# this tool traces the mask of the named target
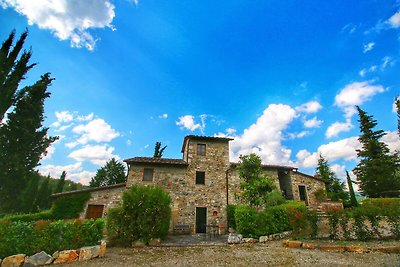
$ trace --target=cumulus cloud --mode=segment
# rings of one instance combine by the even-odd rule
[[[201,122],[197,123],[195,121],[195,117],[192,115],[187,115],[180,117],[178,122],[176,122],[176,125],[181,126],[181,129],[186,129],[192,131],[192,132],[198,129],[203,133],[206,125],[205,122],[207,115],[199,115]]]
[[[85,185],[88,185],[90,180],[95,174],[95,172],[94,172],[83,170],[82,166],[82,162],[76,162],[78,163],[67,165],[48,165],[40,166],[39,171],[41,174],[46,176],[49,175],[54,178],[59,178],[64,170],[67,174],[66,179],[81,183]]]
[[[320,103],[316,101],[310,101],[295,108],[296,110],[297,111],[301,113],[315,113],[319,111],[322,107]]]
[[[288,137],[291,139],[295,139],[304,137],[308,135],[309,134],[311,133],[308,131],[302,131],[298,133],[288,133]]]
[[[400,141],[398,133],[394,131],[392,132],[388,131],[390,132],[386,132],[386,135],[385,135],[380,139],[388,145],[388,147],[393,154],[396,151],[400,151]]]
[[[316,128],[320,127],[323,122],[322,120],[318,120],[316,116],[312,117],[314,118],[304,121],[304,126],[307,128]]]
[[[95,29],[110,28],[114,30],[112,23],[115,14],[114,10],[115,6],[108,0],[38,0],[33,1],[19,0],[0,0],[0,5],[4,8],[12,8],[20,14],[26,17],[30,25],[36,25],[41,29],[50,30],[55,36],[61,40],[69,40],[72,47],[84,47],[89,50],[93,50],[97,40],[88,30]]]
[[[74,151],[69,154],[68,157],[72,158],[79,162],[88,161],[96,165],[102,166],[103,165],[110,159],[114,157],[114,158],[119,159],[118,155],[113,155],[114,147],[107,145],[87,145],[79,149]]]
[[[281,142],[283,139],[283,132],[296,117],[296,111],[288,105],[280,104],[270,104],[264,111],[254,124],[244,130],[243,134],[235,137],[234,141],[231,142],[231,159],[237,161],[241,154],[245,155],[255,152],[262,158],[263,163],[268,164],[288,164],[290,161],[291,150],[283,146]]]
[[[158,118],[163,119],[167,119],[168,118],[168,114],[164,113],[164,114],[158,116]]]
[[[400,11],[397,12],[389,18],[388,22],[391,27],[394,28],[399,28],[400,26]]]
[[[348,138],[322,145],[318,148],[316,152],[312,153],[304,149],[299,151],[296,155],[298,166],[306,168],[316,167],[319,154],[322,154],[329,162],[333,162],[337,160],[342,159],[348,161],[357,159],[356,149],[360,149],[361,145],[358,140],[358,137],[352,137]]]
[[[370,51],[374,48],[375,44],[374,42],[369,42],[369,43],[364,45],[363,48],[363,53],[366,53]]]
[[[67,147],[72,148],[79,144],[86,144],[90,141],[98,142],[108,142],[112,140],[120,135],[118,132],[111,128],[111,126],[102,119],[98,118],[91,121],[84,125],[84,124],[79,125],[73,128],[72,132],[82,135],[75,141],[66,144]]]
[[[356,112],[355,106],[360,105],[366,101],[370,100],[375,94],[384,92],[385,90],[383,86],[379,85],[374,85],[369,81],[365,81],[361,82],[354,82],[347,85],[336,95],[335,100],[335,105],[341,108],[344,112],[346,118],[351,118]]]
[[[349,119],[345,122],[335,122],[329,126],[327,130],[326,131],[325,136],[328,138],[337,137],[340,132],[347,132],[351,130],[354,127],[350,120]]]

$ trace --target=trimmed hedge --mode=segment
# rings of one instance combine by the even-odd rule
[[[102,238],[105,224],[103,219],[90,219],[88,220],[50,221],[41,220],[34,222],[15,221],[5,220],[0,221],[0,258],[21,253],[31,255],[41,251],[45,251],[50,254],[60,250],[73,249],[97,244]]]
[[[170,204],[171,200],[168,193],[163,190],[159,187],[152,185],[147,186],[133,185],[130,189],[123,194],[123,203],[122,208],[109,209],[107,220],[107,233],[110,241],[115,244],[126,246],[131,246],[133,241],[139,240],[148,243],[153,238],[165,238],[168,233],[171,214]]]
[[[2,218],[0,220],[17,221],[25,222],[29,222],[41,220],[50,220],[69,219],[78,218],[80,213],[83,211],[85,203],[90,199],[90,192],[82,192],[82,193],[61,197],[53,201],[51,209],[36,213],[26,214],[9,215]]]
[[[258,211],[253,207],[237,205],[234,212],[236,226],[236,230],[244,236],[249,237],[257,238],[259,237],[291,230],[298,236],[309,236],[313,237],[317,235],[317,217],[316,213],[307,209],[303,202],[292,201],[288,201],[284,204],[268,208],[262,211]]]

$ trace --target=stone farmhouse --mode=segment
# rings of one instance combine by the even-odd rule
[[[170,232],[182,231],[193,234],[206,232],[206,226],[212,223],[217,223],[220,232],[224,233],[227,229],[227,204],[237,204],[235,197],[236,193],[240,192],[240,178],[236,169],[237,163],[229,162],[229,142],[234,139],[219,137],[213,137],[189,135],[184,138],[182,147],[183,159],[177,159],[142,157],[136,157],[124,160],[128,166],[128,175],[126,183],[109,186],[64,193],[57,195],[73,194],[90,190],[91,196],[81,217],[91,218],[105,216],[108,209],[121,204],[123,192],[133,184],[154,184],[160,186],[170,194],[171,200],[171,213]],[[263,169],[266,174],[274,178],[277,186],[282,192],[286,199],[304,201],[306,205],[317,206],[317,201],[314,194],[318,189],[325,188],[324,180],[299,172],[295,167],[272,165],[263,165]]]

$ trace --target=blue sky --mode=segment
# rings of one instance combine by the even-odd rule
[[[278,164],[295,166],[309,174],[314,174],[317,157],[320,152],[328,159],[334,171],[343,179],[345,169],[351,170],[355,166],[358,130],[357,116],[353,107],[358,104],[378,121],[378,128],[387,132],[384,140],[393,151],[400,148],[400,143],[396,131],[396,115],[393,109],[394,98],[400,94],[400,1],[202,1],[194,3],[190,1],[114,0],[50,0],[46,1],[0,0],[0,39],[4,40],[14,28],[20,35],[26,27],[30,31],[26,45],[33,49],[33,61],[40,63],[29,74],[26,83],[31,83],[48,71],[56,78],[50,89],[52,96],[46,103],[46,126],[50,127],[49,134],[62,137],[49,150],[48,156],[41,161],[40,172],[58,177],[63,170],[67,171],[69,179],[87,183],[99,167],[112,157],[122,159],[138,156],[152,156],[156,140],[167,146],[164,157],[181,158],[180,151],[184,135],[233,136],[231,144],[231,161],[236,161],[239,155],[254,152],[261,156],[265,164]]]

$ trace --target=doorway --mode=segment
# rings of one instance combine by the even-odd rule
[[[308,200],[306,186],[302,185],[300,185],[298,186],[299,190],[299,193],[300,201],[304,201],[307,206],[308,204]]]
[[[205,207],[196,207],[196,233],[206,233],[207,215],[207,208]]]

